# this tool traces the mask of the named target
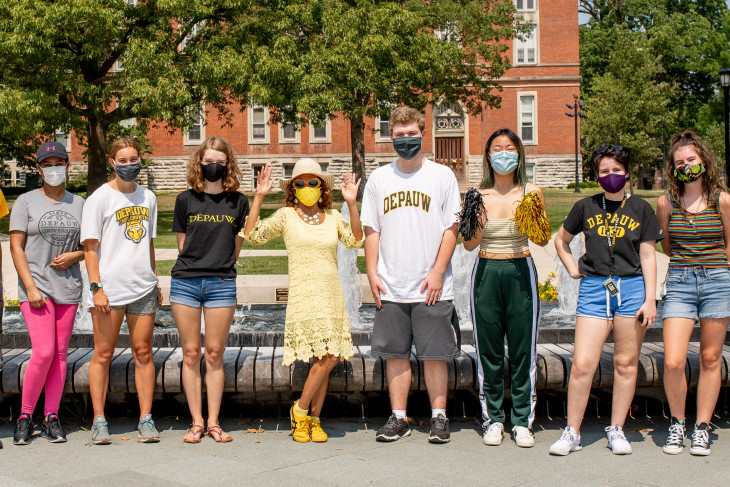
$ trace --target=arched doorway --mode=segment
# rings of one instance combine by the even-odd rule
[[[464,115],[462,108],[458,103],[444,101],[438,105],[434,113],[435,162],[449,166],[453,171],[458,181],[464,180],[465,175],[465,162],[464,139],[465,132]]]

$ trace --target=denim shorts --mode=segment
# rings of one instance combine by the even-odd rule
[[[645,289],[643,276],[621,277],[613,277],[614,281],[619,292],[616,296],[611,296],[603,283],[609,276],[586,276],[581,278],[576,316],[580,316],[607,319],[611,319],[616,315],[633,318],[641,307],[645,300]]]
[[[663,319],[672,318],[684,318],[696,320],[704,318],[715,319],[730,317],[730,268],[710,268],[696,266],[698,267],[669,267],[666,283],[666,295],[664,299]]]
[[[196,308],[212,308],[236,306],[237,302],[236,289],[236,277],[193,277],[191,278],[171,278],[170,302]]]
[[[123,310],[126,314],[142,316],[149,315],[156,313],[159,305],[158,300],[158,288],[154,287],[149,293],[134,301],[123,305],[110,306],[111,310]]]

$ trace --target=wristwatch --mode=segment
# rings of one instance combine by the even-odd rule
[[[89,287],[91,292],[94,292],[98,290],[103,288],[103,287],[102,283],[91,282]]]

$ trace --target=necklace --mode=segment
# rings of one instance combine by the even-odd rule
[[[312,216],[309,216],[305,214],[299,209],[296,210],[301,219],[305,222],[311,225],[320,224],[321,222],[319,218],[319,212]]]

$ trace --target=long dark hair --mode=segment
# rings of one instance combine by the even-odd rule
[[[479,187],[482,189],[488,189],[494,187],[494,173],[491,164],[491,158],[489,150],[494,139],[499,136],[504,135],[508,136],[518,151],[518,166],[514,173],[514,184],[521,187],[527,183],[526,166],[524,148],[520,137],[514,132],[507,128],[497,130],[491,134],[486,143],[484,151],[483,164],[483,177]]]

